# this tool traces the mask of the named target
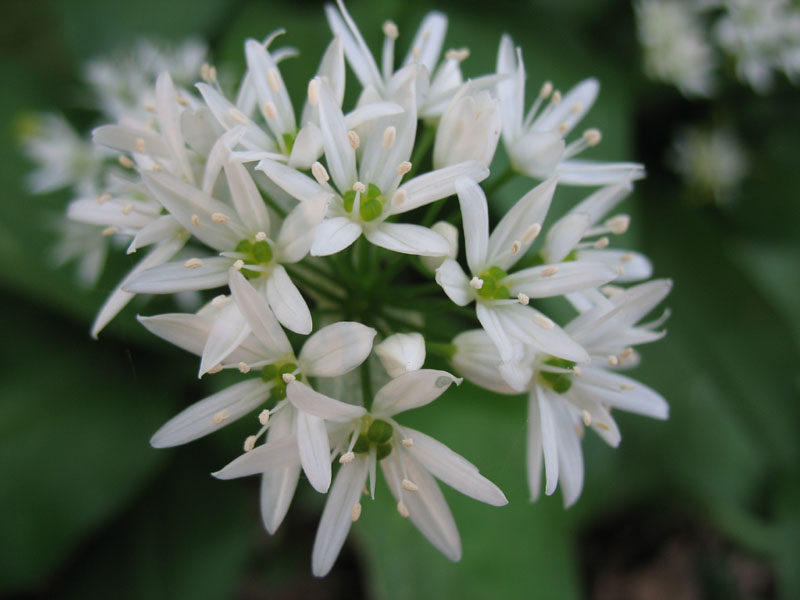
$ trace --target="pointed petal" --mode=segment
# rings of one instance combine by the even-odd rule
[[[324,420],[301,410],[296,414],[298,447],[301,463],[304,471],[314,489],[321,493],[326,493],[330,487],[331,479],[330,447]]]
[[[328,496],[315,539],[312,555],[312,571],[315,576],[320,577],[324,576],[330,571],[343,545],[349,531],[352,521],[352,508],[359,500],[366,481],[367,473],[367,459],[359,457],[353,461],[342,466],[338,473]]]
[[[124,290],[131,293],[161,294],[176,293],[186,291],[211,289],[224,285],[227,280],[227,273],[233,261],[229,258],[223,257],[206,257],[201,259],[202,265],[198,267],[186,267],[186,262],[172,262],[150,268],[134,275],[122,285]]]
[[[641,253],[623,250],[611,249],[603,249],[601,250],[578,250],[577,255],[578,261],[597,262],[604,263],[610,267],[621,272],[615,281],[622,283],[641,281],[647,279],[652,276],[653,268],[649,259]]]
[[[158,76],[155,87],[156,97],[156,109],[160,130],[171,151],[171,155],[177,162],[183,178],[190,183],[194,184],[194,179],[186,151],[184,140],[180,130],[179,106],[176,99],[177,94],[170,76],[168,72],[164,71]]]
[[[202,437],[227,425],[253,410],[265,401],[268,395],[270,386],[259,378],[255,378],[235,384],[192,405],[168,421],[151,437],[150,444],[156,448],[162,448],[180,445]]]
[[[537,396],[537,402],[539,410],[539,418],[545,467],[546,481],[545,493],[551,496],[554,492],[558,483],[559,473],[558,446],[556,425],[550,399],[537,384],[535,392]]]
[[[372,85],[379,89],[383,90],[383,82],[374,59],[358,29],[341,1],[337,2],[340,13],[331,5],[325,5],[325,11],[330,27],[334,34],[342,40],[344,53],[352,69],[362,86]]]
[[[322,221],[328,206],[328,198],[314,198],[305,200],[292,209],[283,222],[277,240],[277,250],[279,262],[286,264],[300,261],[307,255],[313,242],[316,229]]]
[[[394,378],[411,371],[415,371],[421,368],[425,360],[426,354],[424,337],[419,333],[414,332],[409,334],[399,333],[391,335],[373,349],[390,377]]]
[[[290,99],[276,62],[262,43],[252,39],[245,42],[245,51],[249,72],[261,106],[268,102],[272,102],[275,106],[277,115],[276,119],[267,123],[279,139],[284,134],[295,134],[296,120]]]
[[[581,120],[594,104],[599,91],[599,82],[592,77],[577,84],[564,96],[558,106],[550,111],[542,113],[541,117],[536,119],[533,125],[537,130],[546,131],[558,130],[562,135],[566,135]]]
[[[489,229],[488,209],[485,195],[477,183],[469,179],[462,178],[455,181],[455,188],[457,193],[462,214],[467,260],[470,271],[474,274],[480,273],[490,265],[486,265]]]
[[[325,80],[315,79],[318,85],[320,129],[323,136],[323,143],[328,169],[332,178],[340,192],[348,191],[357,179],[356,170],[355,151],[350,144],[343,114]]]
[[[243,454],[220,470],[212,474],[216,479],[226,480],[263,473],[273,469],[281,469],[294,466],[299,464],[298,444],[295,436],[291,435],[270,441]]]
[[[182,228],[180,224],[170,215],[163,215],[143,227],[137,232],[126,251],[128,255],[135,252],[139,249],[147,246],[176,236]]]
[[[228,303],[219,313],[206,341],[201,358],[201,363],[198,376],[200,377],[219,364],[250,335],[251,330],[235,303]]]
[[[271,275],[267,280],[266,289],[268,302],[279,322],[284,326],[294,332],[304,334],[310,333],[312,329],[312,318],[305,300],[289,277],[284,267],[276,264]]]
[[[396,252],[421,256],[447,256],[450,250],[450,246],[447,240],[440,234],[424,226],[402,223],[389,223],[385,222],[373,228],[363,230],[365,237],[373,244]]]
[[[641,383],[623,375],[605,370],[591,367],[585,367],[581,378],[573,378],[582,394],[590,395],[599,401],[619,409],[659,419],[668,419],[669,406],[662,396],[655,391]]]
[[[354,129],[364,124],[379,118],[401,114],[405,111],[402,106],[394,102],[374,102],[357,107],[345,116],[345,121],[347,129]]]
[[[339,322],[324,327],[309,338],[304,344],[298,357],[305,375],[320,377],[332,377],[345,374],[360,365],[369,355],[372,349],[373,340],[377,332],[372,328],[356,322]]]
[[[353,222],[348,217],[332,217],[334,218],[325,219],[316,229],[313,242],[310,251],[311,256],[325,256],[334,254],[350,246],[361,235],[362,230],[361,226]]]
[[[481,325],[497,348],[503,363],[510,363],[519,361],[523,355],[523,350],[519,342],[511,338],[498,310],[494,307],[478,301],[476,304],[476,314]]]
[[[245,133],[241,139],[242,145],[250,150],[256,150],[264,152],[277,152],[277,147],[273,139],[268,135],[253,121],[247,115],[250,111],[240,110],[226,99],[223,95],[214,88],[204,83],[198,83],[196,86],[214,116],[225,129],[230,131],[238,127],[244,127]],[[253,104],[255,104],[255,93],[253,89]],[[253,79],[248,75],[247,80]]]
[[[261,171],[273,182],[291,196],[300,201],[311,200],[330,199],[334,194],[320,186],[317,182],[293,168],[271,160],[262,160],[255,168]]]
[[[436,270],[435,281],[439,284],[450,299],[459,306],[465,306],[471,302],[473,297],[469,284],[469,280],[459,264],[454,259],[446,259]]]
[[[292,355],[292,347],[286,335],[270,309],[264,296],[253,288],[237,270],[229,269],[229,284],[234,300],[256,338],[264,345],[265,349],[277,357],[282,356]]]
[[[616,279],[620,273],[614,268],[601,262],[570,261],[553,265],[543,265],[521,270],[503,279],[503,283],[508,286],[510,293],[514,296],[521,292],[532,298],[541,298],[550,297],[597,287]],[[547,269],[557,268],[557,273],[545,277],[542,273],[548,273]]]
[[[294,406],[300,410],[321,419],[334,422],[345,423],[359,418],[367,413],[363,407],[345,403],[317,392],[307,385],[297,380],[288,384],[287,389],[287,396]]]
[[[413,439],[414,444],[407,450],[421,465],[437,478],[451,487],[472,498],[494,506],[505,506],[508,502],[502,491],[494,484],[480,474],[478,468],[461,456],[437,440],[418,431],[408,428],[404,428],[405,436]]]
[[[539,497],[541,486],[542,463],[543,455],[543,448],[540,413],[537,396],[538,392],[535,390],[529,394],[528,405],[528,421],[526,455],[526,462],[527,478],[529,489],[531,502],[536,501]]]
[[[405,66],[417,62],[425,66],[429,75],[433,73],[437,64],[442,48],[447,29],[448,19],[442,12],[432,11],[427,14],[419,26],[403,64]]]
[[[428,369],[422,369],[415,371],[410,371],[391,380],[375,394],[372,413],[390,417],[399,413],[428,404],[443,394],[453,382],[460,384],[462,380],[444,371]]]
[[[582,185],[587,186],[616,184],[620,182],[640,179],[645,176],[644,166],[638,163],[623,163],[599,162],[573,159],[561,162],[556,170],[562,183],[568,185]]]
[[[260,505],[262,520],[266,529],[270,534],[274,534],[282,522],[289,508],[297,486],[301,470],[298,453],[296,464],[290,466],[265,470],[262,476],[260,494]],[[289,436],[295,452],[297,447],[296,440],[292,434],[294,411],[283,410],[271,418],[272,422],[268,434],[267,443],[275,442]]]
[[[234,162],[227,162],[224,167],[234,206],[241,220],[250,231],[262,231],[270,234],[270,222],[265,203],[261,195],[246,168],[242,164]]]
[[[584,469],[581,445],[575,427],[575,423],[566,406],[562,403],[553,403],[552,408],[558,445],[559,481],[562,491],[565,508],[573,505],[580,495],[582,489],[584,477]]]
[[[496,306],[493,311],[498,320],[498,324],[509,337],[519,343],[532,346],[538,351],[569,360],[584,363],[589,361],[589,356],[585,349],[568,335],[563,329],[551,321],[547,317],[530,306],[524,306],[517,304]],[[516,359],[512,357],[504,362],[513,362],[520,359],[518,355]]]
[[[435,201],[456,194],[455,181],[463,177],[479,182],[488,177],[489,170],[476,161],[468,161],[440,169],[415,177],[398,188],[405,193],[405,200],[399,204],[391,203],[391,214],[398,214],[406,212]]]
[[[569,212],[552,226],[548,232],[544,248],[541,253],[547,263],[559,263],[564,260],[580,241],[591,224],[589,215],[585,213]]]
[[[323,149],[323,138],[322,133],[317,125],[313,122],[307,122],[300,130],[295,138],[290,156],[288,162],[288,166],[294,169],[306,170],[311,168],[314,162],[322,155]]]

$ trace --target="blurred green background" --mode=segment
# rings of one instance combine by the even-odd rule
[[[116,252],[96,289],[75,286],[73,269],[49,267],[54,235],[46,224],[70,199],[66,192],[30,198],[22,182],[31,165],[21,157],[16,131],[25,114],[54,110],[88,131],[96,116],[84,103],[81,67],[88,59],[123,47],[141,36],[178,41],[190,36],[208,40],[216,64],[242,72],[242,40],[285,27],[283,43],[301,48],[303,55],[281,69],[295,98],[300,98],[329,37],[320,3],[293,1],[30,0],[5,4],[0,29],[0,332],[0,594],[9,598],[380,598],[800,598],[800,485],[797,442],[800,339],[800,201],[798,91],[782,80],[769,97],[730,84],[715,102],[688,102],[674,89],[644,80],[631,5],[626,0],[498,1],[351,0],[348,5],[373,49],[380,46],[380,24],[389,17],[400,26],[402,52],[425,11],[439,7],[451,17],[446,46],[472,48],[464,72],[474,76],[492,70],[500,34],[507,30],[524,49],[531,95],[546,78],[563,89],[592,74],[603,82],[600,98],[584,124],[602,128],[605,140],[592,157],[640,160],[650,173],[627,206],[635,220],[625,242],[652,257],[656,276],[675,279],[667,339],[643,349],[644,363],[633,375],[664,394],[672,406],[668,423],[620,414],[623,443],[614,451],[588,435],[584,445],[588,473],[582,499],[564,512],[559,494],[529,505],[524,474],[525,402],[520,398],[494,397],[466,384],[406,419],[464,454],[505,491],[511,504],[495,510],[444,489],[463,537],[464,559],[451,565],[394,511],[388,489],[380,483],[377,501],[367,504],[332,574],[320,581],[310,576],[310,552],[323,498],[302,484],[287,521],[272,539],[263,531],[258,514],[258,478],[221,482],[208,476],[238,453],[248,427],[236,423],[220,434],[168,452],[150,449],[148,438],[165,419],[221,383],[195,380],[195,359],[149,335],[132,318],[139,310],[153,315],[160,305],[133,304],[94,342],[87,333],[94,313],[133,260]],[[720,208],[701,204],[663,164],[674,130],[721,115],[741,133],[752,168],[734,204]],[[514,200],[528,185],[520,180],[504,189],[500,203]],[[581,194],[559,191],[563,211]]]

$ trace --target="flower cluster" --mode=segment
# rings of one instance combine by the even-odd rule
[[[650,77],[675,85],[687,96],[712,96],[717,86],[715,71],[723,56],[732,59],[739,79],[762,94],[773,86],[775,71],[782,71],[794,83],[800,75],[800,9],[790,0],[639,0],[635,3],[639,35],[644,50],[645,69]]]
[[[194,54],[148,62],[164,65],[152,88],[127,75],[117,103],[112,72],[94,68],[95,79],[111,95],[102,102],[114,122],[94,129],[92,182],[68,207],[67,217],[127,242],[129,254],[147,252],[109,297],[92,327],[94,336],[136,295],[195,293],[207,299],[200,310],[138,317],[147,330],[200,357],[199,376],[230,369],[243,379],[185,409],[157,431],[150,442],[157,449],[187,443],[252,414],[255,432],[243,441],[244,453],[215,474],[220,479],[260,475],[263,524],[271,534],[283,521],[302,475],[327,499],[312,553],[312,572],[320,577],[331,570],[353,522],[360,518],[363,495],[375,496],[378,464],[403,516],[450,559],[461,558],[460,536],[436,479],[481,502],[500,507],[508,502],[503,492],[466,459],[433,438],[398,421],[400,413],[428,405],[464,378],[495,393],[529,395],[527,473],[532,499],[538,497],[543,464],[547,495],[560,484],[567,507],[579,497],[583,480],[582,434],[589,427],[613,447],[621,441],[612,408],[666,419],[668,406],[656,392],[622,374],[640,360],[634,346],[661,338],[664,318],[640,323],[670,292],[670,280],[650,280],[652,264],[640,253],[612,247],[612,238],[628,229],[629,216],[613,212],[644,173],[640,164],[598,162],[577,157],[602,139],[597,128],[572,134],[596,99],[600,84],[589,78],[563,94],[547,81],[527,107],[522,52],[507,35],[500,40],[496,72],[466,80],[461,69],[467,49],[443,50],[448,19],[438,12],[426,16],[398,68],[395,54],[398,26],[386,21],[381,59],[376,60],[342,2],[325,8],[333,37],[309,82],[299,119],[280,69],[295,50],[275,47],[278,34],[245,43],[246,71],[237,90],[224,89],[213,65],[198,67],[202,80],[192,90],[170,75],[170,67],[185,73]],[[491,197],[510,177],[539,180],[491,226],[490,213],[503,213]],[[583,186],[587,197],[548,225],[548,212],[559,185]],[[573,317],[561,327],[536,304],[541,298],[560,298]],[[344,108],[346,64],[361,84],[356,106]],[[45,148],[55,136],[86,151],[82,143],[53,129],[36,143]],[[506,172],[492,172],[500,139],[510,164]],[[431,353],[457,373],[423,366]],[[75,182],[65,174],[51,185]],[[226,287],[230,294],[204,293]]]

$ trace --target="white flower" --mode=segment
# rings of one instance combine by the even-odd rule
[[[436,272],[436,281],[456,304],[464,306],[475,300],[477,317],[497,348],[510,384],[519,385],[521,374],[517,373],[517,365],[524,355],[525,346],[532,346],[541,352],[582,363],[589,358],[584,350],[550,319],[527,304],[530,299],[561,295],[601,285],[619,276],[617,271],[600,262],[577,261],[559,264],[546,264],[509,274],[508,270],[522,257],[538,235],[556,186],[556,179],[547,180],[522,197],[500,222],[490,236],[486,199],[480,187],[472,181],[462,179],[455,183],[463,218],[467,261],[472,277],[468,277],[455,260],[446,259]]]
[[[646,74],[653,79],[676,85],[685,96],[710,96],[715,88],[713,73],[716,61],[713,50],[708,40],[698,13],[698,7],[689,2],[670,0],[640,0],[634,4],[637,20],[638,36],[644,51],[644,65]]]
[[[433,155],[433,164],[435,168],[441,168],[469,160],[474,160],[488,168],[494,156],[501,130],[501,118],[499,102],[486,91],[476,91],[471,83],[466,83],[450,102],[444,112],[437,129]]]
[[[581,152],[599,142],[602,134],[596,129],[587,129],[580,138],[567,145],[564,139],[589,110],[595,101],[600,85],[595,79],[584,80],[563,96],[549,82],[544,84],[538,97],[525,116],[524,111],[525,70],[520,49],[515,52],[511,38],[505,34],[501,40],[497,62],[497,74],[506,77],[496,85],[502,113],[502,138],[514,169],[533,178],[545,179],[557,174],[561,183],[573,185],[603,185],[626,179],[635,179],[643,177],[643,166],[636,163],[607,163],[572,159]],[[544,110],[539,111],[543,101],[550,99]]]
[[[217,314],[212,316],[208,309],[196,315],[165,315],[139,319],[150,331],[190,351],[202,355],[205,361],[209,356],[224,368],[236,368],[244,373],[259,370],[260,376],[232,386],[191,406],[165,424],[151,439],[151,445],[159,448],[183,444],[212,432],[248,413],[269,399],[275,404],[269,411],[269,417],[250,445],[272,427],[272,415],[287,412],[278,434],[271,434],[269,441],[273,442],[290,434],[295,436],[298,459],[313,486],[320,492],[327,491],[331,479],[328,438],[323,419],[286,400],[287,383],[305,381],[309,377],[335,377],[345,374],[362,363],[371,351],[375,330],[355,322],[339,322],[323,328],[308,338],[297,356],[262,296],[254,291],[241,274],[234,271],[231,276],[232,303],[229,298],[217,303]],[[346,405],[339,411],[350,419],[360,417],[365,411],[361,407]],[[315,409],[324,411],[324,401]]]
[[[348,247],[363,234],[371,243],[396,252],[426,256],[440,256],[448,254],[450,246],[442,236],[423,226],[388,222],[390,217],[412,210],[453,194],[455,180],[464,176],[478,182],[488,176],[488,170],[477,162],[469,161],[418,176],[400,186],[401,180],[411,168],[410,158],[415,136],[417,119],[414,104],[413,81],[404,86],[402,99],[396,99],[404,109],[403,113],[374,119],[362,136],[347,128],[346,121],[328,86],[323,80],[315,79],[312,83],[312,94],[318,98],[321,131],[323,135],[327,169],[317,162],[312,168],[314,180],[276,161],[264,160],[257,167],[288,193],[302,202],[321,196],[333,196],[325,219],[316,231],[310,254],[320,256],[334,254]]]
[[[391,335],[373,349],[390,377],[394,378],[406,372],[420,369],[424,363],[426,355],[424,337],[417,332],[408,334],[400,333]]]
[[[648,324],[636,326],[637,322],[664,298],[671,288],[671,281],[657,280],[636,286],[602,301],[597,306],[575,318],[564,329],[586,348],[591,357],[591,364],[578,366],[573,362],[542,354],[528,354],[530,380],[526,386],[529,394],[527,461],[528,479],[532,502],[539,496],[542,461],[545,467],[547,495],[552,494],[560,481],[566,507],[572,505],[579,496],[583,485],[584,469],[580,444],[584,427],[589,427],[614,448],[620,443],[620,433],[609,411],[614,408],[661,419],[668,418],[668,406],[660,395],[646,386],[618,373],[615,369],[635,365],[637,358],[632,345],[659,340],[665,333],[655,331],[668,315]],[[459,334],[453,341],[455,348],[453,362],[459,372],[474,383],[500,393],[513,394],[518,392],[508,386],[500,372],[492,367],[500,358],[482,330],[475,330]]]

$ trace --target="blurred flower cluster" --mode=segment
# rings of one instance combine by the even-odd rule
[[[652,267],[645,255],[614,247],[613,237],[628,230],[630,218],[614,211],[644,173],[641,164],[596,162],[578,156],[602,140],[596,128],[573,133],[599,95],[599,82],[588,78],[564,93],[544,81],[532,103],[525,104],[526,73],[521,51],[507,35],[500,40],[496,71],[467,81],[460,70],[468,49],[443,50],[448,19],[438,12],[426,15],[399,66],[395,55],[398,26],[384,22],[382,53],[377,61],[342,3],[325,8],[333,36],[306,91],[299,114],[281,75],[282,64],[298,52],[275,46],[282,31],[245,43],[246,71],[236,90],[225,89],[201,46],[193,42],[169,52],[142,44],[122,65],[94,62],[87,71],[105,121],[86,142],[60,117],[44,116],[25,140],[28,153],[37,165],[30,186],[40,192],[69,185],[76,195],[66,213],[73,256],[88,262],[91,279],[102,267],[103,240],[114,239],[142,258],[109,296],[91,328],[95,336],[138,294],[205,293],[199,310],[138,317],[147,330],[200,357],[199,376],[231,370],[242,380],[188,407],[157,431],[150,442],[158,448],[188,443],[242,418],[252,418],[254,433],[243,440],[244,453],[215,474],[219,479],[260,475],[263,524],[272,534],[284,519],[302,474],[327,500],[314,545],[311,570],[320,577],[331,570],[353,522],[359,519],[364,494],[374,498],[379,464],[399,512],[450,559],[459,560],[462,542],[436,479],[471,497],[496,507],[507,503],[504,493],[465,458],[428,435],[397,422],[398,415],[433,402],[463,378],[497,393],[528,396],[527,476],[531,499],[560,485],[566,507],[578,500],[583,484],[582,436],[590,428],[612,447],[621,441],[612,408],[665,419],[669,408],[659,394],[623,373],[640,361],[635,346],[662,338],[666,316],[642,323],[671,290],[670,280],[651,280]],[[492,226],[495,190],[514,177],[536,181]],[[559,186],[582,186],[586,197],[555,221],[547,216]],[[541,298],[557,298],[572,316],[560,325],[537,305]],[[361,85],[355,106],[344,108],[346,64]],[[424,368],[430,354],[449,369]],[[501,138],[508,160],[494,160]]]

